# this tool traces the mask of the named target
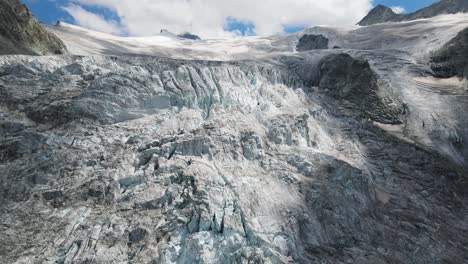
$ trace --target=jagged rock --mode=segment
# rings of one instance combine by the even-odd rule
[[[315,35],[305,34],[300,38],[298,43],[296,47],[299,52],[317,49],[328,49],[328,45],[329,41],[327,38],[322,35]]]
[[[148,231],[140,227],[139,227],[129,232],[129,241],[133,243],[135,243],[140,242],[144,240],[148,234]]]
[[[62,191],[51,191],[49,192],[45,192],[41,195],[45,198],[44,199],[48,201],[56,199],[62,197],[63,195]]]
[[[428,18],[443,14],[450,14],[463,13],[468,12],[468,2],[465,0],[441,0],[429,6],[419,10],[413,13],[403,16],[402,19],[406,20],[411,20],[423,18]]]
[[[396,124],[401,123],[399,116],[400,110],[390,106],[385,100],[378,95],[379,90],[377,76],[372,70],[367,60],[353,58],[350,54],[341,53],[327,56],[322,60],[320,68],[320,78],[319,87],[329,95],[340,100],[345,100],[353,104],[361,113],[364,117],[369,118],[382,123]]]
[[[468,77],[468,28],[460,32],[456,37],[452,39],[439,50],[434,53],[431,58],[431,67],[436,77],[443,78],[447,78],[455,76],[464,77]]]
[[[53,34],[47,31],[32,14],[27,7],[18,0],[2,0],[0,3],[0,54],[28,54],[35,55],[58,54],[62,54],[66,53],[66,48],[62,41]]]
[[[129,189],[140,184],[144,183],[144,178],[136,176],[137,177],[129,177],[123,178],[118,180],[118,182],[122,188],[127,189]]]
[[[391,21],[392,21],[398,17],[399,17],[399,15],[393,12],[394,11],[390,8],[379,4],[370,11],[358,24],[359,25],[364,26]]]
[[[32,174],[31,180],[33,184],[40,185],[46,185],[48,182],[47,177],[45,175],[35,174],[33,176]]]
[[[261,138],[257,135],[252,132],[248,132],[241,135],[242,152],[245,158],[249,160],[255,160],[260,158],[264,156],[262,142]]]
[[[407,21],[424,18],[428,18],[444,14],[454,14],[462,12],[468,12],[468,2],[465,0],[441,0],[427,7],[421,9],[415,12],[408,14],[395,14],[391,8],[382,5],[378,5],[373,9],[369,13],[366,17],[359,22],[358,25],[365,26],[372,25],[377,23],[390,22],[394,22]]]
[[[44,134],[33,132],[29,132],[23,131],[13,137],[7,137],[0,139],[0,144],[1,148],[0,153],[0,161],[10,160],[14,160],[20,158],[24,155],[30,153],[34,153],[38,151],[44,147],[47,138]]]

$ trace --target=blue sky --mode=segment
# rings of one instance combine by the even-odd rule
[[[52,1],[48,0],[21,0],[33,13],[41,22],[48,24],[54,24],[58,21],[62,21],[70,23],[74,22],[73,17],[69,13],[62,9],[62,7],[67,5],[72,1],[68,0],[56,0]],[[90,6],[86,6],[86,9],[91,12],[101,15],[107,19],[111,19],[118,20],[119,18],[115,13],[108,9]]]
[[[115,27],[123,25],[121,16],[117,15],[117,8],[101,7],[91,3],[95,0],[22,0],[32,11],[39,20],[48,24],[53,24],[60,20],[74,24],[79,24],[82,26],[87,26],[76,19],[76,16],[72,16],[70,12],[63,9],[66,6],[75,5],[84,12],[89,12],[99,17],[103,18],[104,22],[111,21],[114,29],[108,33],[123,35],[140,35],[145,33],[150,34],[158,33],[153,31],[133,33],[131,30],[122,30],[117,33]],[[231,16],[224,18],[223,30],[227,32],[237,32],[238,35],[255,35],[258,30],[254,22],[244,19],[237,19]],[[438,0],[375,0],[371,3],[374,5],[381,4],[392,7],[398,6],[404,8],[405,13],[413,12],[421,8],[430,5]],[[302,23],[305,25],[283,25],[283,31],[288,33],[301,30],[306,26],[312,26]],[[321,2],[318,0],[302,0],[304,1]],[[135,4],[139,0],[133,0]],[[105,29],[100,31],[106,31]]]

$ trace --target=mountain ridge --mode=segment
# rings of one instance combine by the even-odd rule
[[[373,25],[374,24],[388,22],[398,22],[407,21],[424,18],[428,18],[443,14],[453,14],[461,12],[468,12],[468,1],[464,0],[442,0],[438,2],[409,14],[397,14],[393,12],[391,8],[380,4],[375,7],[359,22],[356,24],[363,26]]]

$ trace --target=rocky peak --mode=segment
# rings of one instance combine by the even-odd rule
[[[383,5],[378,4],[374,9],[373,9],[369,12],[367,16],[362,19],[358,24],[359,25],[364,26],[389,21],[393,19],[399,15],[395,13],[394,13],[392,9]]]
[[[442,0],[422,9],[410,14],[395,14],[391,8],[381,5],[379,5],[372,9],[366,17],[358,23],[358,25],[365,26],[379,23],[388,22],[392,22],[407,21],[424,18],[428,18],[444,14],[453,14],[463,12],[468,12],[468,0]]]
[[[18,0],[0,0],[0,54],[26,54],[35,55],[58,54],[63,54],[66,50],[65,46],[60,39],[53,34],[47,31],[37,19],[32,14],[28,8]]]
[[[468,12],[468,0],[442,0],[432,5],[405,16],[405,20],[410,20],[424,18],[428,18],[444,14],[453,14],[463,12]]]

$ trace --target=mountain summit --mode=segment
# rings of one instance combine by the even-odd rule
[[[438,15],[447,14],[463,13],[468,12],[468,0],[442,0],[427,7],[410,14],[395,14],[391,8],[381,5],[377,6],[369,12],[367,16],[362,19],[357,25],[365,26],[379,23],[388,22],[394,22],[407,21],[424,18],[428,18],[433,17]]]
[[[369,12],[367,16],[362,19],[358,24],[362,26],[365,26],[389,21],[393,21],[395,18],[399,16],[398,14],[394,13],[392,9],[383,5],[378,4],[374,9],[373,9]]]

